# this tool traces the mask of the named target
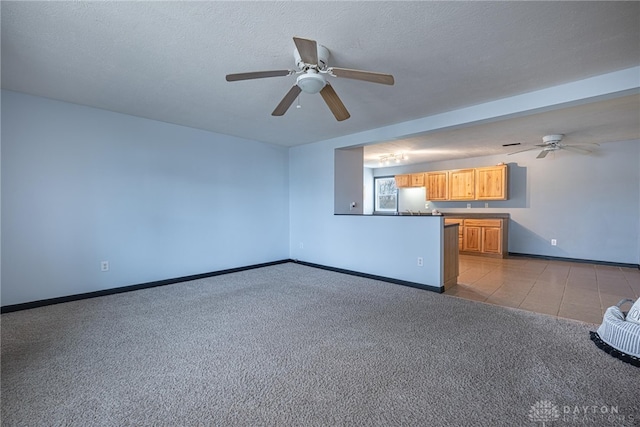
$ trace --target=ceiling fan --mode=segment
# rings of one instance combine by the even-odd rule
[[[327,48],[319,44],[315,40],[293,37],[296,48],[293,53],[297,70],[279,70],[239,73],[226,75],[226,81],[235,81],[284,76],[297,75],[296,82],[272,112],[273,116],[283,116],[301,92],[314,94],[319,92],[325,102],[338,121],[346,120],[351,116],[346,108],[328,81],[326,76],[353,79],[388,85],[394,85],[394,79],[392,75],[374,72],[333,67],[327,66],[330,53]]]
[[[568,145],[561,142],[564,137],[564,134],[555,134],[551,135],[547,135],[542,138],[543,144],[537,144],[533,147],[528,148],[510,153],[508,155],[534,150],[542,149],[536,158],[545,158],[551,151],[566,150],[587,154],[591,153],[592,151],[581,147],[587,145],[593,145],[597,146],[600,145],[596,143],[582,144],[576,144]]]

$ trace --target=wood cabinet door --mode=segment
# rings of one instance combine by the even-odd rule
[[[449,183],[449,200],[474,200],[475,196],[475,169],[464,169],[462,170],[455,170],[449,171],[449,175],[448,179]]]
[[[490,167],[476,168],[476,175],[475,179],[476,185],[476,199],[481,200],[507,200],[507,165],[499,165]]]
[[[418,174],[411,174],[411,186],[416,187],[423,187],[424,185],[424,173],[420,173]]]
[[[502,238],[502,232],[501,228],[489,227],[482,227],[482,253],[492,253],[501,254],[502,252],[501,244]]]
[[[448,173],[445,171],[441,172],[429,172],[425,174],[426,200],[429,201],[448,200]]]
[[[395,178],[396,186],[397,188],[408,187],[410,186],[410,175],[396,175]]]
[[[471,226],[465,226],[463,234],[463,251],[473,251],[480,252],[481,247],[480,244],[480,237],[481,227]]]

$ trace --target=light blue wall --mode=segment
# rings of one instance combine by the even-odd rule
[[[361,180],[363,168],[363,147],[349,149],[339,149],[334,151],[334,213],[339,214],[349,214],[354,215],[363,213],[363,198],[364,194]]]
[[[289,257],[288,152],[286,148],[7,91],[2,91],[2,241],[2,306],[100,290],[285,259]],[[110,262],[110,272],[100,272],[100,263],[103,259]]]
[[[374,211],[374,196],[373,173],[373,169],[371,168],[363,167],[363,178],[364,182],[363,189],[363,214],[372,214]]]
[[[634,93],[639,90],[638,67],[419,119],[291,149],[11,92],[2,91],[2,209],[1,250],[2,306],[290,258],[431,285],[440,286],[442,230],[439,218],[354,217],[334,215],[334,150],[374,143],[419,133],[453,128],[586,102],[590,99]],[[510,251],[634,263],[639,263],[640,199],[637,140],[607,151],[606,157],[587,165],[557,158],[557,169],[540,172],[522,156],[513,158],[520,166],[511,182],[521,181],[527,190],[499,207],[517,216],[517,226],[512,228]],[[558,247],[549,254],[546,239],[558,238]],[[110,260],[111,270],[105,274],[99,269],[101,260]],[[604,175],[616,177],[604,185],[594,177]],[[618,178],[629,179],[629,188],[619,187]],[[416,257],[424,257],[424,268],[416,267]],[[576,185],[582,186],[578,197],[572,192]],[[597,199],[582,198],[592,191]],[[566,210],[557,201],[564,198]],[[567,168],[573,172],[567,181]]]
[[[291,148],[290,153],[290,257],[298,260],[392,278],[437,287],[442,286],[441,270],[442,266],[442,219],[435,217],[406,217],[334,215],[334,150],[340,143],[325,141]],[[417,257],[424,258],[424,267],[417,266]],[[360,172],[359,180],[364,176]]]
[[[638,144],[638,140],[619,143],[605,143],[597,156],[572,156],[564,152],[548,156],[545,163],[528,153],[511,156],[497,156],[429,164],[430,170],[438,170],[516,162],[510,169],[510,183],[515,190],[505,202],[489,202],[491,210],[483,210],[484,202],[473,202],[471,210],[457,208],[457,204],[431,204],[430,209],[436,207],[448,211],[510,212],[513,219],[510,230],[509,248],[511,252],[637,264],[640,251],[638,217],[640,213],[639,186]],[[318,224],[324,224],[330,231],[333,226],[327,216],[317,216],[318,212],[329,212],[331,200],[324,190],[305,193],[298,188],[300,182],[323,187],[332,174],[330,158],[333,149],[366,145],[383,140],[391,140],[421,133],[452,129],[585,103],[597,99],[604,99],[638,93],[640,85],[640,66],[628,69],[415,120],[353,134],[311,145],[291,148],[291,219],[292,257],[305,255],[298,246],[298,238],[324,241],[326,233]],[[389,169],[382,172],[374,170],[376,176],[393,175],[397,172],[425,171],[424,165],[410,169]],[[399,258],[411,258],[411,253],[404,253],[401,241],[394,241],[389,247],[400,250]],[[342,236],[332,236],[340,259],[347,257],[341,248]],[[550,247],[550,238],[557,238],[558,246]],[[415,201],[414,209],[425,209],[420,202]],[[369,234],[387,235],[392,233],[380,234],[371,226]],[[313,171],[313,177],[305,177],[306,170]],[[322,244],[322,250],[327,251],[332,247]],[[313,253],[312,257],[323,258],[323,254]],[[315,164],[314,159],[325,159]]]
[[[511,217],[509,233],[509,252],[634,264],[639,264],[640,242],[640,230],[638,222],[640,215],[640,140],[603,143],[593,155],[586,155],[563,151],[549,154],[545,159],[536,159],[537,152],[526,152],[508,156],[488,156],[466,159],[413,165],[402,167],[374,169],[374,177],[392,174],[487,166],[504,162],[509,164],[510,199],[506,201],[489,201],[489,208],[484,208],[486,202],[471,202],[472,208],[466,209],[467,202],[430,202],[431,206],[445,212],[509,213]],[[557,247],[549,245],[552,238],[557,240]]]
[[[436,253],[441,247],[441,229],[433,217],[349,217],[333,216],[334,149],[360,146],[420,133],[454,128],[572,105],[577,105],[591,100],[637,93],[640,82],[638,78],[640,68],[635,68],[612,73],[462,109],[290,149],[290,257],[300,260],[432,285],[441,282],[442,261]],[[520,156],[507,159],[482,158],[482,166],[503,162],[518,162],[518,167],[511,167],[511,182],[519,189],[507,202],[489,202],[494,212],[511,212],[516,221],[510,230],[509,250],[515,252],[638,264],[638,247],[639,183],[637,140],[611,147],[601,156],[588,158],[584,163],[582,158],[557,156],[549,159],[549,170],[540,170],[530,157]],[[425,268],[421,270],[415,266],[416,257],[425,252]],[[432,170],[453,168],[453,163],[443,162]],[[559,245],[550,251],[549,238],[556,238]],[[476,165],[477,159],[466,159],[468,166]],[[474,202],[476,210],[485,203]],[[577,194],[572,192],[575,185],[580,188]],[[603,174],[611,176],[604,181],[600,178]],[[627,188],[620,187],[621,182],[630,184]],[[385,171],[382,175],[395,174]],[[615,183],[616,189],[608,190]],[[362,177],[372,176],[365,172]]]

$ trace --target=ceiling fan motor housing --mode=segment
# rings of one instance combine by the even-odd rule
[[[556,134],[552,135],[547,135],[543,137],[543,143],[546,144],[556,144],[562,141],[562,140],[564,136],[563,134]]]
[[[317,48],[318,64],[305,64],[302,60],[298,50],[294,47],[294,53],[295,63],[299,70],[304,70],[307,65],[317,65],[319,70],[323,70],[327,67],[328,61],[330,55],[330,51],[323,45],[317,44]]]

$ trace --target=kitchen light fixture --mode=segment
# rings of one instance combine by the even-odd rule
[[[399,163],[402,161],[404,161],[408,160],[408,156],[407,156],[403,153],[399,154],[386,154],[379,157],[379,162],[380,166],[387,165],[388,165],[392,162]]]

